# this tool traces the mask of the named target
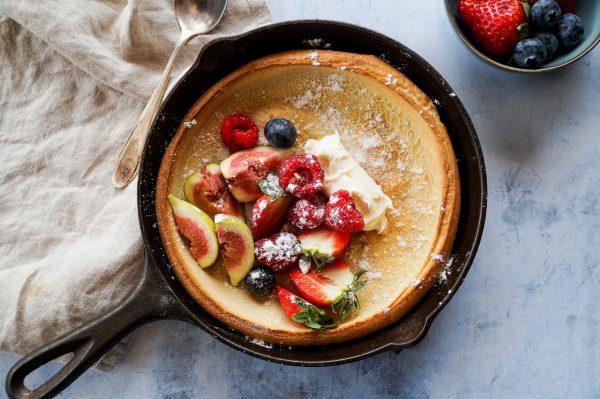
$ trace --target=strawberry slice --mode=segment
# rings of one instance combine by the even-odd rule
[[[335,328],[337,325],[331,317],[327,313],[282,287],[278,286],[276,288],[281,306],[285,314],[292,320],[305,325],[313,329],[324,329]]]
[[[317,306],[330,306],[340,320],[344,320],[351,312],[353,308],[360,309],[360,304],[356,295],[357,291],[364,287],[366,281],[360,279],[366,271],[360,269],[356,274],[352,274],[347,263],[341,259],[338,260],[324,267],[320,272],[314,271],[305,274],[299,269],[293,268],[289,274],[291,280],[305,298],[309,301]]]
[[[274,199],[268,195],[264,194],[258,198],[253,207],[250,219],[250,227],[254,240],[257,240],[270,235],[279,230],[286,221],[287,213],[293,202],[293,197],[289,196],[281,196]]]
[[[303,231],[298,235],[304,254],[312,258],[317,267],[318,272],[326,263],[331,263],[344,252],[351,238],[351,234],[337,231],[324,226],[315,229]]]

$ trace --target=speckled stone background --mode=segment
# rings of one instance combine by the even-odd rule
[[[378,30],[406,44],[430,62],[449,81],[469,111],[480,137],[488,169],[489,203],[486,228],[475,263],[460,290],[435,321],[429,333],[419,345],[399,353],[385,353],[357,363],[327,368],[305,369],[278,365],[246,356],[214,340],[199,329],[180,322],[160,322],[141,328],[123,361],[110,374],[88,371],[60,396],[64,398],[286,398],[307,397],[330,398],[563,398],[600,398],[600,49],[563,71],[541,76],[518,75],[496,70],[474,58],[460,43],[446,18],[441,0],[344,0],[268,0],[275,20],[318,18],[342,20]],[[18,356],[0,353],[0,372],[3,376]],[[36,381],[59,369],[55,364],[34,375]]]

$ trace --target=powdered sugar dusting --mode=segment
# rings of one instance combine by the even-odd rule
[[[223,214],[216,214],[214,217],[214,222],[217,223],[223,222],[226,218],[227,215]]]
[[[438,280],[439,283],[444,283],[448,281],[448,277],[452,272],[452,267],[456,257],[453,255],[447,260],[446,265],[442,271]]]
[[[281,196],[284,192],[283,188],[279,185],[279,178],[277,174],[273,173],[269,173],[266,178],[260,181],[259,184],[262,192],[268,195],[272,198],[276,198]]]
[[[324,39],[322,38],[311,38],[313,39],[308,39],[302,40],[302,43],[305,44],[309,45],[311,47],[321,47],[324,41]]]
[[[328,78],[329,88],[334,92],[339,92],[343,91],[343,79],[344,79],[343,75],[339,74],[333,74]]]
[[[364,259],[360,259],[357,263],[358,267],[361,269],[366,270],[370,270],[371,268],[371,266],[369,262]]]
[[[321,64],[318,60],[318,57],[319,55],[317,51],[313,51],[313,52],[308,53],[308,57],[311,61],[312,59],[312,65],[317,65],[317,66]]]
[[[310,89],[300,96],[296,98],[292,99],[292,103],[296,108],[300,109],[305,107],[312,102],[317,100],[321,97],[322,93],[321,94],[322,86],[318,84],[314,89]]]
[[[293,262],[297,260],[300,253],[302,253],[302,249],[296,236],[290,233],[279,233],[275,239],[269,239],[261,240],[261,245],[255,245],[255,253],[258,258],[264,261],[271,262]]]
[[[197,123],[196,119],[192,119],[191,121],[187,121],[183,123],[184,127],[188,129],[197,124]]]
[[[371,134],[362,134],[360,141],[360,146],[353,149],[353,156],[358,163],[362,164],[366,164],[368,159],[367,154],[370,149],[383,145],[383,141],[380,136],[376,132]],[[373,157],[369,166],[372,166],[373,160],[382,159]]]
[[[419,249],[425,244],[423,243],[429,240],[429,238],[423,234],[420,234],[415,238],[417,242],[416,244],[416,248]]]
[[[249,336],[245,336],[246,339],[248,340],[252,343],[259,346],[263,347],[267,349],[273,349],[275,345],[267,343],[264,341],[257,338],[253,338]]]
[[[408,243],[406,242],[402,236],[398,235],[396,237],[397,246],[403,248],[407,247]]]
[[[374,272],[371,271],[364,273],[364,279],[365,277],[366,281],[370,281],[374,280],[381,279],[382,275],[382,273],[380,272]]]
[[[389,86],[396,85],[396,84],[398,80],[397,78],[393,78],[393,76],[390,72],[386,77],[386,83],[385,81],[386,86]]]
[[[261,212],[264,211],[267,207],[267,200],[261,200],[258,204],[258,208]]]

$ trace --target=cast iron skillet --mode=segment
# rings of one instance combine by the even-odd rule
[[[191,69],[177,84],[164,103],[147,142],[140,169],[138,184],[138,211],[145,248],[145,262],[138,284],[128,298],[114,310],[89,322],[25,356],[12,367],[7,376],[6,389],[10,398],[37,398],[54,396],[63,390],[125,336],[141,325],[158,319],[178,319],[194,324],[229,346],[262,359],[284,364],[306,366],[326,366],[354,361],[388,350],[397,350],[414,345],[423,338],[435,317],[448,302],[463,280],[475,256],[484,224],[487,197],[484,161],[476,133],[467,112],[446,81],[421,57],[393,39],[361,27],[331,21],[294,21],[263,27],[239,36],[217,40],[206,46]],[[286,50],[311,48],[308,39],[322,39],[320,45],[335,50],[376,55],[396,67],[436,101],[442,121],[447,127],[457,157],[461,183],[461,215],[452,253],[455,259],[447,281],[434,286],[418,305],[399,322],[360,339],[339,344],[317,347],[275,347],[271,349],[252,343],[242,334],[225,326],[202,309],[185,291],[172,270],[160,239],[155,212],[155,189],[160,163],[166,148],[188,110],[205,91],[220,79],[244,64],[257,58]],[[24,386],[24,379],[30,373],[53,359],[69,353],[74,355],[60,371],[33,391]]]

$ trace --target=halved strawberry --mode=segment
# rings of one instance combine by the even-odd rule
[[[298,235],[304,254],[312,258],[317,266],[317,272],[327,263],[331,263],[344,252],[351,238],[351,234],[337,231],[324,226],[315,229],[303,231]]]
[[[287,212],[293,203],[293,197],[286,195],[274,199],[265,194],[260,196],[253,206],[250,219],[250,227],[254,240],[257,240],[270,235],[279,230],[286,221]]]
[[[324,267],[320,272],[312,271],[306,274],[299,269],[293,268],[289,274],[291,280],[305,298],[317,306],[327,306],[331,305],[333,312],[338,315],[339,320],[344,320],[351,312],[353,308],[360,309],[360,304],[355,293],[362,288],[366,283],[366,281],[360,281],[361,276],[367,271],[359,270],[356,274],[352,274],[347,263],[343,259],[338,259],[337,261]]]
[[[285,314],[292,320],[305,325],[313,329],[325,329],[334,328],[338,325],[327,313],[282,287],[278,286],[276,288],[281,306]]]

